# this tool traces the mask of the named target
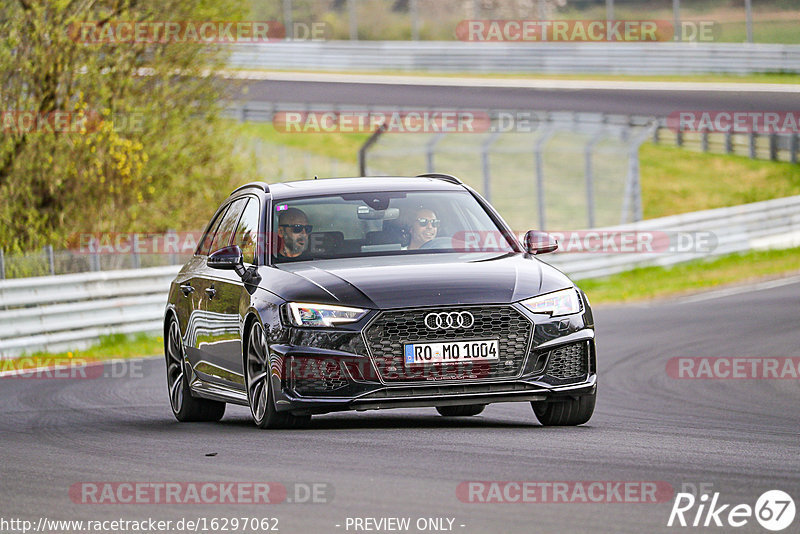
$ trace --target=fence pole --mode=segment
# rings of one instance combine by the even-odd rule
[[[554,133],[551,129],[544,131],[535,144],[534,153],[535,151],[535,162],[537,185],[537,197],[539,221],[539,230],[546,230],[546,224],[545,200],[544,183],[543,158],[543,147]]]
[[[708,140],[709,135],[707,130],[704,130],[701,134],[701,140],[702,152],[707,153],[709,149],[709,138]]]
[[[724,134],[725,136],[725,151],[728,155],[729,154],[733,153],[733,148],[732,135],[729,130]]]
[[[100,271],[99,241],[99,240],[93,237],[90,241],[91,263],[92,263],[91,268],[92,271]]]
[[[601,130],[595,134],[586,144],[584,148],[585,171],[588,226],[589,229],[595,227],[595,208],[593,180],[593,167],[592,158],[594,146],[603,136],[605,132]]]
[[[777,140],[777,136],[774,132],[769,135],[769,147],[770,159],[773,161],[777,161],[778,157]]]
[[[755,132],[751,131],[749,134],[749,155],[751,159],[756,159],[756,136]]]
[[[285,39],[290,41],[293,37],[293,21],[292,4],[292,0],[283,0],[283,11],[285,31]]]
[[[753,43],[753,32],[752,9],[751,0],[745,0],[746,29],[746,39],[748,43]]]
[[[411,33],[413,41],[418,41],[420,37],[419,34],[419,19],[418,0],[409,0],[409,10],[411,26]]]
[[[0,280],[6,279],[5,278],[5,269],[4,256],[4,252],[2,248],[0,248]]]
[[[49,271],[51,275],[55,275],[54,262],[54,254],[52,245],[45,245],[44,250],[48,263]]]
[[[132,243],[131,253],[132,261],[132,268],[137,269],[140,267],[139,248],[139,236],[138,232],[133,234]]]
[[[358,24],[356,4],[356,0],[347,0],[347,4],[349,21],[349,36],[351,41],[358,41]]]
[[[176,247],[170,246],[169,249],[169,265],[173,265],[177,264],[177,258]],[[168,229],[167,236],[171,236],[176,234],[176,231],[173,229]],[[165,243],[171,242],[171,240],[165,238]],[[173,241],[177,244],[178,240],[176,237]]]
[[[673,7],[674,29],[674,41],[681,41],[680,13],[680,0],[673,0]]]
[[[366,155],[368,150],[378,139],[385,131],[387,126],[383,122],[375,131],[360,148],[358,154],[360,176],[366,176],[367,169],[366,166]]]
[[[432,139],[426,143],[426,172],[431,173],[435,172],[434,165],[435,147],[447,134],[441,132],[434,135]]]
[[[790,159],[791,163],[797,163],[798,139],[798,135],[799,134],[795,133],[790,135]]]
[[[491,146],[499,136],[500,132],[494,132],[482,143],[481,150],[481,155],[483,178],[483,195],[486,200],[490,202],[491,194],[491,186],[490,163],[489,155]]]

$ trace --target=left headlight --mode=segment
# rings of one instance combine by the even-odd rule
[[[342,306],[292,302],[287,304],[289,319],[294,326],[307,327],[331,327],[340,324],[355,322],[362,318],[367,312],[367,310],[356,308]]]
[[[568,315],[580,312],[582,308],[580,298],[575,288],[571,288],[562,290],[528,299],[520,302],[534,313],[546,313],[552,316]]]

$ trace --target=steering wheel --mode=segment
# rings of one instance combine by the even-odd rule
[[[428,241],[420,246],[419,249],[451,248],[451,239],[447,237],[438,237]]]

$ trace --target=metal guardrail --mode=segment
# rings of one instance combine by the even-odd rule
[[[177,273],[181,266],[165,266],[151,268],[93,272],[0,281],[0,359],[38,351],[57,352],[84,347],[96,341],[100,336],[115,333],[157,332],[161,330],[169,283]]]
[[[559,253],[541,257],[542,260],[562,270],[576,280],[606,276],[640,267],[672,265],[692,260],[757,249],[794,247],[800,245],[800,195],[737,206],[695,212],[647,220],[625,225],[593,230],[595,232],[608,234],[641,232],[664,233],[671,237],[673,242],[682,235],[688,239],[696,239],[698,234],[712,236],[716,242],[711,244],[710,250],[698,250],[631,253]]]
[[[381,70],[489,73],[554,73],[661,74],[729,73],[740,74],[778,72],[800,72],[800,45],[720,43],[684,43],[674,42],[652,43],[478,43],[435,41],[315,41],[311,42],[281,42],[232,45],[229,66],[234,68],[255,69],[302,69],[344,71],[368,71]]]
[[[96,272],[0,281],[0,359],[36,351],[64,351],[87,345],[102,335],[113,333],[160,332],[169,283],[178,271],[178,265],[134,270]],[[664,232],[668,234],[702,232],[715,236],[716,246],[710,251],[635,253],[556,253],[541,258],[577,279],[604,276],[648,265],[670,265],[695,259],[760,248],[800,246],[800,195],[739,206],[696,212],[654,219],[592,231],[599,232]]]

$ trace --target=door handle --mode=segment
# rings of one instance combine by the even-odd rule
[[[215,288],[213,286],[209,288],[204,289],[209,298],[211,299],[215,296],[216,292]]]
[[[195,289],[189,284],[182,284],[184,285],[180,285],[180,290],[182,291],[183,295],[187,297],[192,293],[193,293]]]

